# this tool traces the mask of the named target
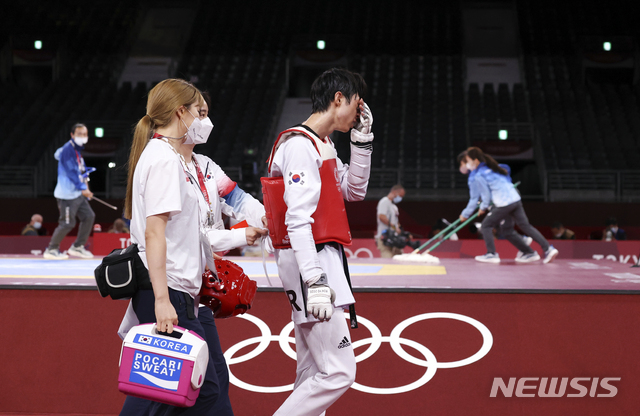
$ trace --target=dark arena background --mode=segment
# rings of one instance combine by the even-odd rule
[[[267,157],[278,132],[307,118],[311,110],[309,91],[312,80],[327,68],[342,67],[361,73],[368,85],[366,100],[374,115],[372,168],[366,200],[346,205],[354,242],[347,250],[361,325],[351,333],[359,366],[355,384],[327,411],[327,415],[637,415],[640,408],[637,354],[640,338],[640,226],[640,70],[638,4],[634,0],[390,1],[225,1],[4,1],[0,16],[0,313],[0,415],[118,415],[126,396],[118,391],[118,360],[122,342],[116,333],[128,302],[100,298],[92,273],[104,254],[130,244],[129,234],[107,232],[122,215],[133,126],[145,113],[147,92],[160,81],[174,77],[186,79],[211,96],[210,118],[215,126],[207,143],[195,149],[215,160],[240,187],[262,201],[260,177],[265,175]],[[510,167],[529,220],[560,252],[553,263],[516,264],[516,248],[496,235],[501,264],[483,264],[473,259],[487,251],[473,221],[431,252],[440,264],[382,259],[374,241],[377,202],[397,183],[404,185],[406,196],[398,205],[400,222],[421,244],[459,216],[469,197],[467,177],[459,172],[456,155],[473,145]],[[265,260],[273,286],[266,280],[261,259],[245,249],[228,253],[260,287],[250,312],[217,323],[231,377],[230,398],[236,415],[271,415],[286,398],[295,380],[295,346],[289,308],[272,255]],[[54,191],[58,166],[53,153],[69,139],[74,123],[86,124],[90,137],[83,153],[87,165],[97,169],[89,178],[93,194],[117,210],[91,200],[97,219],[86,247],[94,259],[44,260],[43,255],[59,217]],[[41,236],[20,235],[35,213],[43,216]],[[349,161],[349,135],[333,135],[339,158]],[[557,223],[575,232],[575,240],[555,240]],[[78,227],[61,242],[61,252],[70,248]],[[609,233],[612,216],[627,239]]]

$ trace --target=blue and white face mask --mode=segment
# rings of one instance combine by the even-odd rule
[[[401,196],[397,196],[395,197],[394,197],[392,201],[393,201],[394,204],[397,204],[401,202],[403,198]]]

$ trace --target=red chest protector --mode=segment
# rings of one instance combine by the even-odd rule
[[[332,146],[323,142],[301,126],[282,131],[275,143],[269,159],[269,172],[271,172],[271,164],[274,155],[280,145],[292,134],[303,135],[311,140],[323,159],[323,163],[319,170],[322,185],[317,207],[312,217],[314,221],[311,225],[313,237],[316,244],[330,242],[335,242],[345,245],[351,245],[351,235],[348,222],[338,174],[335,151]],[[291,248],[285,218],[287,206],[283,199],[285,187],[283,177],[275,177],[261,178],[263,194],[263,199],[270,235],[274,248],[279,249]]]

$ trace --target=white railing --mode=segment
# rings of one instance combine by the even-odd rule
[[[583,170],[547,170],[545,179],[546,199],[550,201],[584,201],[591,200],[625,202],[635,202],[640,201],[640,171]]]
[[[399,168],[395,169],[387,168],[372,168],[369,183],[369,188],[389,188],[394,185],[400,183],[406,188],[411,189],[467,189],[467,180],[466,176],[460,174],[458,170],[450,169],[405,169]]]

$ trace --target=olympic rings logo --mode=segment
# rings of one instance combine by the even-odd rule
[[[388,342],[395,353],[409,363],[426,368],[425,373],[416,381],[403,386],[388,388],[381,388],[366,386],[356,382],[352,385],[353,389],[367,393],[380,395],[405,393],[420,388],[432,379],[438,369],[456,368],[472,364],[481,359],[489,352],[493,344],[493,337],[490,331],[484,324],[468,316],[452,313],[438,312],[418,315],[404,320],[394,328],[389,336],[382,336],[381,332],[375,324],[362,316],[358,316],[358,321],[370,331],[371,337],[352,342],[354,352],[357,348],[370,345],[364,352],[356,356],[356,364],[370,357],[377,352],[383,342]],[[474,354],[467,358],[458,361],[448,362],[439,362],[431,351],[427,347],[412,340],[406,339],[401,337],[403,331],[412,324],[429,319],[452,319],[467,323],[477,329],[483,337],[482,347]],[[284,353],[292,359],[296,361],[296,354],[289,344],[295,344],[295,338],[291,336],[294,326],[293,322],[288,323],[282,330],[279,335],[272,335],[271,331],[267,324],[255,316],[245,314],[237,316],[251,322],[257,326],[261,332],[261,336],[252,338],[239,342],[228,349],[224,354],[229,370],[230,382],[236,386],[245,390],[261,393],[279,393],[293,390],[293,384],[272,387],[252,385],[235,377],[230,369],[232,365],[241,363],[252,359],[264,352],[271,342],[277,342]],[[258,344],[253,350],[239,357],[233,357],[237,352],[243,348],[254,344]],[[424,359],[416,358],[405,351],[402,345],[413,348],[422,355]],[[349,319],[349,315],[345,312],[345,318]]]

